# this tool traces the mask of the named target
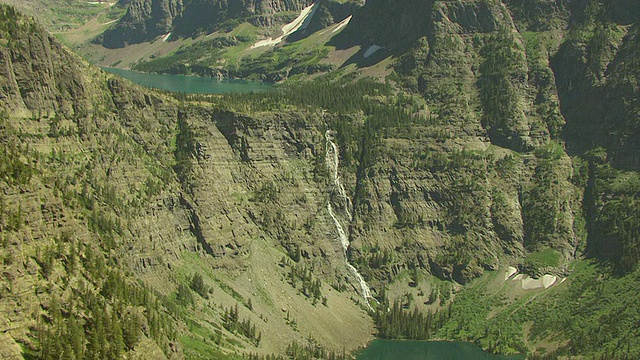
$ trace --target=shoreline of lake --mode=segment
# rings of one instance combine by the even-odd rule
[[[367,347],[356,354],[356,360],[393,360],[397,359],[410,360],[432,360],[449,359],[472,360],[524,360],[525,356],[520,354],[510,355],[501,355],[489,353],[485,351],[474,343],[461,341],[433,340],[401,340],[375,339]]]
[[[109,67],[101,67],[105,71],[120,76],[142,86],[156,89],[189,94],[210,94],[243,93],[262,92],[271,91],[273,88],[271,84],[258,82],[253,82],[237,79],[223,79],[182,75],[151,74]]]

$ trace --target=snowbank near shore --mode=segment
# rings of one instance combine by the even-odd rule
[[[517,273],[517,269],[515,267],[509,266],[506,272],[505,273],[505,281],[511,277],[516,273]]]
[[[504,281],[506,281],[510,278],[512,278],[512,281],[520,281],[523,290],[530,290],[542,288],[546,289],[552,286],[558,282],[558,277],[550,274],[546,274],[539,278],[532,278],[528,276],[521,274],[513,275],[518,272],[516,268],[510,265],[505,272]],[[559,283],[561,283],[567,278],[562,278]]]
[[[557,280],[557,276],[546,274],[540,278],[536,279],[528,277],[522,279],[522,290],[530,290],[535,289],[542,288],[546,289],[553,285]]]

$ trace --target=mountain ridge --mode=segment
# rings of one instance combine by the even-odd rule
[[[158,36],[170,33],[178,37],[196,36],[201,32],[211,33],[219,28],[226,21],[253,17],[252,22],[258,25],[269,25],[271,21],[270,16],[279,12],[298,11],[311,4],[308,0],[294,0],[266,2],[257,1],[219,0],[199,0],[195,1],[169,0],[134,0],[130,4],[126,13],[115,25],[96,40],[108,48],[121,47],[130,44],[152,40]]]

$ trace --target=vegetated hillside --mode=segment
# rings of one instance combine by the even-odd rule
[[[113,18],[118,18],[124,14],[123,7],[127,3],[124,1],[99,1],[65,0],[61,1],[53,0],[2,0],[0,2],[14,6],[24,13],[28,15],[36,17],[40,23],[50,31],[60,33],[81,27],[93,19],[98,18],[105,22]]]
[[[290,345],[299,355],[307,346],[347,352],[371,340],[372,322],[357,303],[359,297],[351,284],[334,227],[324,210],[331,189],[326,176],[314,176],[314,170],[324,172],[324,163],[316,164],[317,155],[324,152],[324,127],[320,119],[304,111],[244,116],[229,112],[185,105],[168,96],[145,90],[95,69],[68,51],[30,19],[5,6],[0,7],[0,45],[2,97],[0,228],[2,235],[2,357],[71,358],[140,358],[223,357],[232,352],[283,353]],[[347,321],[353,328],[339,325]]]
[[[11,5],[26,15],[33,16],[44,27],[66,45],[72,48],[82,45],[104,32],[107,28],[125,14],[127,1],[115,1],[57,0],[1,0],[0,3]]]

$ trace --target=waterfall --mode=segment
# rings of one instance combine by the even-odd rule
[[[338,150],[336,145],[331,139],[329,131],[327,131],[325,135],[327,142],[327,152],[326,156],[328,165],[331,172],[332,178],[334,182],[334,185],[340,197],[344,202],[345,211],[350,222],[352,219],[352,212],[351,214],[352,204],[350,198],[346,194],[344,187],[341,182],[338,174],[339,160]]]
[[[326,144],[326,159],[327,165],[331,172],[334,188],[342,201],[344,206],[344,211],[349,221],[352,221],[352,204],[340,180],[338,172],[339,164],[338,148],[333,141],[329,130],[325,132]],[[362,276],[355,267],[348,262],[347,251],[350,244],[345,231],[334,211],[331,201],[329,199],[327,206],[328,211],[334,222],[343,251],[346,266],[354,276],[360,285],[362,295],[368,307],[372,310],[368,300],[373,299],[368,285]]]

